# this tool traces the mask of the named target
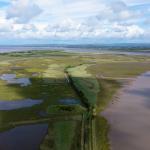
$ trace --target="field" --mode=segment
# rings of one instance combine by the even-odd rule
[[[58,150],[85,150],[108,150],[109,148],[107,134],[109,127],[106,120],[100,116],[100,112],[104,110],[112,98],[112,97],[121,86],[120,80],[131,78],[149,70],[150,70],[150,57],[146,56],[137,56],[105,54],[77,53],[69,53],[61,51],[29,51],[27,52],[16,52],[0,54],[0,103],[5,104],[6,109],[4,110],[0,109],[0,131],[4,133],[6,131],[22,125],[33,124],[39,124],[44,123],[48,124],[48,129],[46,134],[39,146],[41,150],[55,149]],[[38,103],[42,101],[43,102],[35,105],[29,104],[25,107],[21,106],[22,101],[26,101],[27,100],[31,100]],[[15,102],[19,108],[15,108],[13,102]]]

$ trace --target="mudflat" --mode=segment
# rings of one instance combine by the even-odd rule
[[[117,100],[113,103],[102,113],[103,117],[104,115],[108,121],[110,125],[110,129],[109,138],[112,150],[150,150],[150,72],[147,72],[136,78],[130,83],[132,84],[127,85],[120,90],[118,94]]]

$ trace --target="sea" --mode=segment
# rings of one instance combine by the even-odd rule
[[[57,44],[50,44],[30,45],[0,45],[0,53],[18,52],[28,51],[35,50],[49,50],[51,51],[56,50],[69,52],[86,53],[99,53],[106,54],[104,53],[113,54],[121,54],[138,55],[149,55],[150,57],[150,44],[132,43],[127,43],[123,44],[81,44],[77,45]]]

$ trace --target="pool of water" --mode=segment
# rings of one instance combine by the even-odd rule
[[[44,101],[40,100],[26,99],[24,100],[10,101],[6,101],[0,100],[0,110],[12,110],[22,108],[35,106],[34,105],[40,104]]]
[[[68,105],[73,105],[80,104],[80,100],[71,98],[66,98],[68,99],[63,99],[59,100],[60,105],[61,104]]]
[[[48,124],[37,124],[35,125],[28,125],[16,127],[12,129],[5,132],[0,133],[0,150],[38,150],[40,149],[40,145],[46,134],[48,129]]]
[[[41,117],[47,117],[48,115],[48,113],[44,111],[40,111],[39,113],[38,111],[38,115]]]
[[[4,74],[0,76],[0,79],[6,81],[7,81],[8,84],[18,84],[23,87],[24,86],[32,85],[31,84],[31,82],[29,78],[24,78],[26,77],[22,78],[16,78],[16,74]]]

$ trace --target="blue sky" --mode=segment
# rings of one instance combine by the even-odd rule
[[[21,0],[0,0],[0,44],[28,44],[57,43],[107,43],[140,42],[149,42],[150,38],[150,0],[84,0]]]

